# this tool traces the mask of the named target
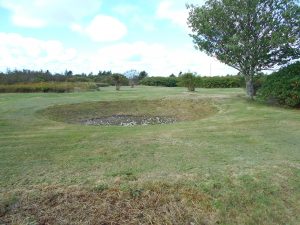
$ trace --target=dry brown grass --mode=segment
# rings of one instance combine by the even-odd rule
[[[145,189],[130,189],[123,191],[118,187],[101,190],[91,190],[74,187],[65,187],[49,186],[37,188],[28,192],[22,192],[18,199],[8,204],[0,217],[0,224],[28,224],[49,225],[58,224],[63,225],[67,224],[94,225],[104,225],[109,224],[113,225],[122,224],[203,224],[215,224],[215,212],[210,205],[209,197],[194,190],[189,188],[171,185],[161,184],[151,185]]]

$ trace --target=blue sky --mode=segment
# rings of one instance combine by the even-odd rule
[[[187,14],[186,3],[204,4],[202,0],[86,0],[0,0],[0,70],[4,72],[7,68],[14,69],[48,69],[52,72],[62,72],[68,69],[76,73],[96,73],[100,70],[109,70],[122,73],[128,70],[135,69],[139,71],[146,70],[151,76],[166,76],[175,73],[191,71],[203,75],[218,75],[235,74],[236,71],[199,51],[194,49],[192,40],[189,36],[190,31],[186,24]]]

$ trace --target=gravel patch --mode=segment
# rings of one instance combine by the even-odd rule
[[[145,125],[164,124],[168,124],[176,122],[175,118],[168,117],[154,116],[151,117],[147,116],[142,116],[122,115],[113,115],[108,117],[96,118],[84,120],[81,121],[81,124],[88,125],[103,125],[107,126],[111,125],[126,126]]]

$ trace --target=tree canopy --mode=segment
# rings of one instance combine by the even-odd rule
[[[191,5],[187,6],[189,10],[188,24],[192,31],[190,35],[193,39],[196,48],[207,53],[209,55],[215,57],[222,62],[238,70],[245,77],[247,84],[247,93],[252,98],[254,93],[253,86],[253,76],[260,71],[270,69],[287,63],[292,60],[300,57],[300,8],[297,0],[207,0],[203,6]]]

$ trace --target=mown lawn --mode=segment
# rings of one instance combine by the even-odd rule
[[[194,93],[188,93],[182,88],[169,88],[137,87],[133,89],[123,87],[119,93],[112,88],[101,88],[102,91],[58,94],[53,93],[19,94],[0,94],[0,224],[170,224],[283,224],[296,225],[300,224],[300,111],[266,106],[245,100],[243,89],[199,89]],[[162,99],[191,99],[210,104],[216,111],[201,119],[184,121],[172,124],[126,127],[89,126],[51,120],[44,110],[59,105],[98,101],[147,100],[159,100]]]

